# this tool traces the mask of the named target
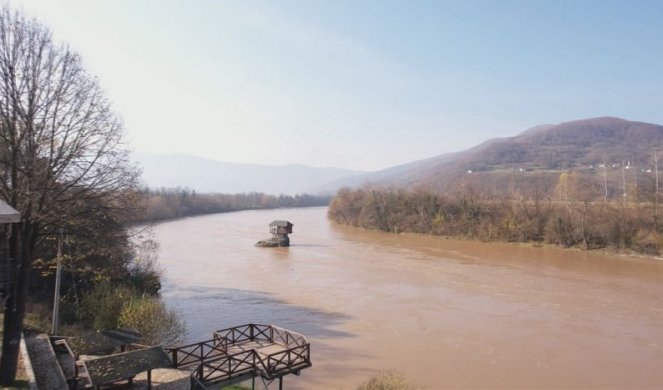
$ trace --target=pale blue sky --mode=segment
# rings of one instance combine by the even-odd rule
[[[51,27],[57,39],[70,43],[82,55],[92,74],[96,74],[124,121],[132,148],[151,153],[185,153],[231,162],[278,164],[294,163],[374,170],[469,147],[489,138],[514,135],[531,126],[597,116],[612,116],[663,124],[663,1],[532,1],[370,1],[366,0],[292,1],[155,1],[10,0]]]

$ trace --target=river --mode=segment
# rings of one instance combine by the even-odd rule
[[[161,244],[160,261],[165,270],[163,296],[168,305],[184,316],[188,326],[187,341],[209,339],[213,330],[250,322],[271,323],[305,334],[311,343],[313,367],[303,371],[301,376],[285,377],[286,389],[352,389],[378,369],[399,369],[413,382],[431,389],[455,387],[488,387],[663,388],[663,261],[575,250],[456,240],[425,236],[389,234],[336,225],[326,219],[326,207],[237,212],[196,217],[161,223],[152,228],[152,237]],[[255,248],[253,243],[268,236],[268,223],[275,219],[286,219],[295,224],[290,248]]]

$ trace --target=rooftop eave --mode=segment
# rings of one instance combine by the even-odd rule
[[[21,220],[20,213],[10,206],[5,202],[0,200],[0,224],[19,223]]]

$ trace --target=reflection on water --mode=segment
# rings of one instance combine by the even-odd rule
[[[275,248],[264,248],[265,251],[266,249],[266,255],[274,259],[281,259],[285,260],[289,258],[290,252],[290,248],[288,247],[279,247]]]
[[[235,289],[190,287],[177,289],[167,288],[162,293],[165,300],[179,311],[187,321],[187,335],[186,342],[193,342],[212,338],[213,331],[248,323],[269,324],[277,324],[283,327],[303,334],[309,337],[353,337],[350,333],[332,329],[332,326],[347,319],[346,315],[339,313],[330,313],[313,308],[289,304],[269,293]]]
[[[387,234],[339,226],[327,222],[324,208],[240,212],[199,217],[164,223],[153,228],[154,236],[161,244],[161,262],[166,270],[163,295],[169,305],[185,315],[190,328],[189,341],[208,338],[213,330],[249,322],[273,323],[306,334],[312,342],[313,367],[286,381],[288,388],[352,388],[374,370],[396,368],[428,388],[453,387],[663,387],[663,262],[583,251],[501,244],[488,244],[424,236]],[[286,218],[296,224],[290,248],[255,248],[255,242],[267,235],[269,221]]]

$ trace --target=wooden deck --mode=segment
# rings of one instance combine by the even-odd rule
[[[228,347],[227,354],[232,354],[247,351],[253,350],[262,356],[266,357],[271,354],[275,353],[282,352],[288,349],[287,347],[280,344],[273,343],[268,341],[258,341],[247,341],[232,345]]]
[[[205,389],[210,385],[229,384],[252,378],[259,377],[269,381],[278,379],[281,384],[283,376],[290,374],[299,374],[301,370],[311,366],[310,353],[310,345],[303,335],[271,325],[249,324],[214,332],[213,339],[174,348],[167,349],[176,368],[192,370],[192,389]]]

